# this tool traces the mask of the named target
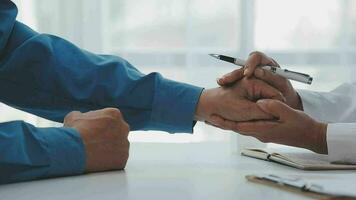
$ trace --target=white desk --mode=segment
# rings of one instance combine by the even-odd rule
[[[346,174],[356,174],[356,171],[311,172],[298,170],[267,162],[244,157],[230,152],[228,144],[217,143],[203,144],[155,144],[133,143],[131,147],[131,156],[125,171],[116,171],[78,176],[52,179],[5,185],[0,186],[0,200],[26,200],[30,199],[39,200],[49,199],[56,200],[78,200],[82,199],[89,200],[118,200],[135,199],[156,200],[177,200],[194,199],[205,200],[216,199],[220,200],[239,199],[306,199],[305,197],[265,186],[248,182],[244,178],[245,174],[262,173],[305,174],[317,176],[342,176]],[[213,154],[205,153],[207,149],[213,150]]]

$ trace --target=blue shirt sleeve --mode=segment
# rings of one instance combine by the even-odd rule
[[[1,154],[0,159],[0,184],[29,180],[48,177],[70,175],[79,174],[83,173],[85,166],[85,155],[83,143],[78,133],[74,129],[68,128],[37,128],[21,121],[14,121],[12,122],[0,123],[0,150]]]
[[[120,109],[132,130],[160,130],[170,132],[186,132],[191,133],[194,122],[194,115],[196,107],[202,88],[165,79],[159,73],[143,74],[125,60],[117,56],[105,55],[97,55],[79,48],[64,39],[51,35],[37,33],[25,25],[16,21],[17,7],[9,0],[0,0],[0,101],[14,107],[54,121],[62,122],[67,113],[74,110],[78,110],[84,112],[109,107],[115,107]],[[85,160],[85,152],[80,136],[74,129],[66,128],[36,128],[26,123],[17,121],[0,124],[0,183],[3,183],[55,176],[78,174],[84,172]]]
[[[15,20],[16,7],[9,1],[1,1],[0,17],[5,15],[0,22],[0,31],[2,35],[0,42],[4,47],[0,49],[0,101],[9,105],[54,121],[62,122],[65,115],[72,110],[88,111],[108,107],[115,107],[120,109],[132,130],[160,130],[170,132],[192,132],[195,110],[202,88],[187,84],[169,80],[162,77],[159,73],[143,74],[125,60],[119,57],[110,55],[99,55],[86,51],[59,37],[35,32],[28,27]]]

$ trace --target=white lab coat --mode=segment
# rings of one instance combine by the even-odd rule
[[[297,90],[302,100],[304,110],[308,115],[317,120],[323,122],[328,123],[327,132],[327,142],[329,158],[331,162],[344,162],[356,164],[356,83],[346,83],[329,92],[316,92],[304,90]]]

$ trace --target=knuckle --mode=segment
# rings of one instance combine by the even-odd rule
[[[103,121],[102,122],[102,123],[109,124],[115,124],[116,119],[114,117],[110,116],[103,116],[102,118],[101,116],[99,120]]]
[[[77,116],[81,114],[81,112],[77,111],[72,111],[70,112],[65,116],[64,121],[70,121],[74,120]]]
[[[73,111],[69,113],[68,114],[67,116],[71,117],[81,114],[81,112],[77,111]]]
[[[252,56],[255,55],[255,56],[259,56],[263,55],[263,53],[259,51],[253,51],[248,55]]]
[[[126,140],[127,140],[130,130],[130,126],[125,122],[118,122],[117,120],[110,117],[106,118],[107,121],[106,124],[107,127],[111,137],[112,137],[112,140],[114,140],[122,142]]]
[[[237,69],[232,72],[232,73],[235,77],[239,77],[244,74],[243,73],[244,70],[241,68],[242,69]]]
[[[124,122],[123,125],[123,131],[127,136],[130,131],[130,127],[128,123]]]
[[[117,108],[107,108],[106,113],[115,118],[122,118],[122,114],[120,110]]]

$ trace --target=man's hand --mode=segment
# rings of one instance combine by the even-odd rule
[[[244,78],[233,85],[228,87],[221,87],[212,89],[204,90],[201,96],[197,107],[196,114],[196,118],[197,120],[209,122],[211,115],[215,114],[219,115],[228,120],[237,121],[246,121],[260,119],[270,119],[274,117],[266,113],[257,106],[255,102],[259,99],[264,98],[272,99],[276,99],[281,101],[285,101],[285,100],[281,93],[276,89],[267,84],[260,80],[253,78],[250,79]]]
[[[263,99],[257,102],[258,107],[265,112],[274,116],[275,120],[263,120],[247,122],[237,122],[227,121],[216,115],[212,117],[212,123],[217,126],[233,128],[233,130],[241,134],[254,137],[263,142],[270,142],[292,146],[306,148],[318,153],[327,154],[327,150],[326,135],[327,125],[316,121],[304,113],[304,112],[293,109],[280,101]]]
[[[260,52],[252,52],[246,62],[246,64],[243,69],[238,69],[232,72],[225,75],[216,82],[221,86],[224,86],[232,84],[237,81],[245,77],[255,77],[266,82],[280,91],[286,99],[286,103],[291,107],[299,110],[303,110],[302,104],[299,96],[292,86],[289,80],[281,76],[275,74],[263,69],[259,68],[261,66],[266,66],[266,65],[279,67],[279,65],[276,61],[271,58]]]
[[[69,113],[64,120],[64,126],[73,128],[77,130],[81,136],[86,149],[86,172],[104,171],[118,169],[124,169],[129,155],[129,142],[127,138],[129,131],[129,125],[124,120],[119,110],[115,108],[107,108],[105,109],[83,113],[76,111]]]
[[[306,148],[318,153],[327,153],[326,134],[327,125],[316,121],[305,114],[305,113],[297,110],[303,110],[302,104],[299,96],[292,86],[289,80],[285,78],[258,67],[267,65],[279,67],[278,63],[261,52],[253,52],[250,55],[243,69],[238,69],[230,73],[225,75],[217,81],[219,85],[227,87],[232,84],[246,78],[256,78],[264,81],[280,91],[286,99],[286,104],[279,101],[266,99],[257,101],[257,106],[267,114],[274,116],[274,120],[261,120],[246,122],[235,122],[232,120],[228,120],[223,116],[215,115],[210,118],[210,123],[218,127],[225,129],[229,129],[247,136],[252,136],[263,142],[270,142],[305,148]]]

